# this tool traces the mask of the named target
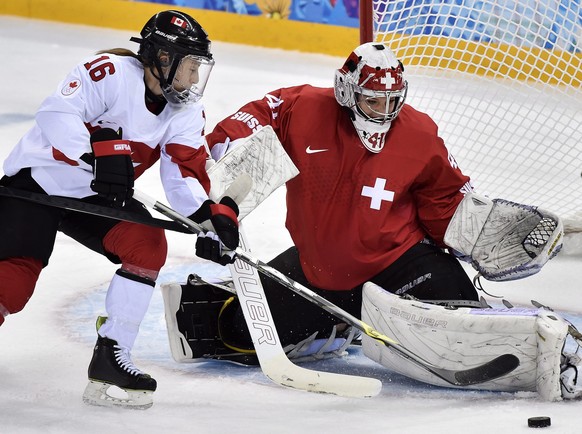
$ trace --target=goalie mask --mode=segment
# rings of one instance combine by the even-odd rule
[[[210,50],[211,44],[207,34],[197,21],[188,15],[177,11],[171,10],[158,13],[149,20],[140,33],[141,38],[133,37],[129,39],[140,44],[138,53],[142,59],[145,66],[153,66],[154,74],[158,80],[165,99],[171,104],[188,104],[198,101],[202,97],[206,84],[214,63]]]
[[[387,133],[393,120],[397,117],[404,104],[407,91],[407,83],[403,78],[404,67],[388,47],[380,43],[366,43],[356,48],[347,59],[342,68],[336,71],[334,87],[335,98],[340,105],[347,107],[352,110],[352,121],[363,144],[370,152],[377,153],[383,149]]]

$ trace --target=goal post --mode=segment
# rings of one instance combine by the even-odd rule
[[[409,86],[407,102],[430,115],[439,126],[440,134],[464,171],[472,178],[475,188],[482,194],[545,207],[567,218],[582,210],[582,10],[578,0],[404,0],[360,0],[361,42],[372,40],[385,42],[403,63]]]
[[[373,41],[374,35],[374,21],[372,4],[372,0],[359,0],[360,32],[360,43],[364,43]]]

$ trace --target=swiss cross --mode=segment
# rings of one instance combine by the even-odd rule
[[[387,180],[382,178],[376,178],[374,187],[367,186],[363,186],[361,195],[367,197],[371,197],[370,209],[380,210],[382,201],[393,201],[394,196],[394,192],[385,189]]]
[[[396,82],[394,78],[392,76],[388,77],[385,76],[380,78],[380,83],[384,85],[386,89],[391,88],[393,84],[397,83]],[[390,83],[388,83],[388,79],[390,78]],[[387,85],[390,84],[390,86]]]

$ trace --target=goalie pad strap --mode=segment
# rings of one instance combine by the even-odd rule
[[[356,329],[352,327],[342,333],[342,336],[337,337],[337,327],[334,326],[330,335],[328,338],[317,338],[318,332],[313,333],[312,335],[296,344],[286,346],[284,350],[288,358],[295,363],[307,362],[326,359],[336,357],[342,357],[356,335]]]

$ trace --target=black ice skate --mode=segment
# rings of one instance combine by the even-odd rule
[[[136,368],[132,362],[128,350],[118,345],[116,341],[99,336],[95,346],[93,356],[88,369],[89,382],[83,394],[83,401],[89,404],[103,406],[116,406],[139,409],[146,409],[152,406],[153,402],[152,396],[157,386],[156,380]],[[112,386],[119,388],[116,394],[109,393]]]
[[[173,358],[178,362],[202,362],[210,359],[227,361],[244,365],[258,365],[258,359],[254,351],[237,351],[227,347],[222,340],[218,328],[218,318],[221,311],[234,294],[206,283],[195,275],[190,275],[186,286],[175,283],[166,284],[161,287],[165,308],[165,315],[171,350]]]

